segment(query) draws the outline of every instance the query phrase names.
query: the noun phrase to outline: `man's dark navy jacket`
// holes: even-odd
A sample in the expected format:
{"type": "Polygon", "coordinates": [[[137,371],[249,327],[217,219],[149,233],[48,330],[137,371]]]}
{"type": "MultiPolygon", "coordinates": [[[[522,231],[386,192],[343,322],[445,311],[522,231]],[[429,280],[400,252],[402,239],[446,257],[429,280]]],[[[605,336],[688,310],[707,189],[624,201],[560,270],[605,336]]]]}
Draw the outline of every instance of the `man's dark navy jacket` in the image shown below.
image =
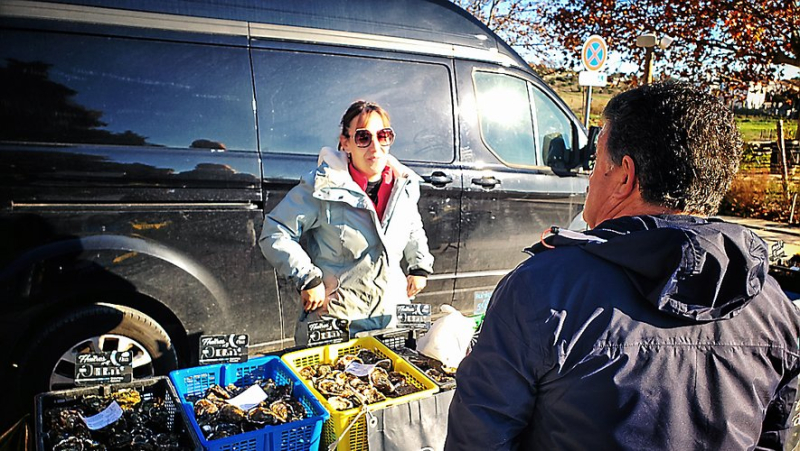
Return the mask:
{"type": "Polygon", "coordinates": [[[608,220],[583,236],[570,238],[557,234],[546,241],[556,249],[538,245],[529,250],[534,255],[504,278],[494,292],[477,345],[458,368],[456,393],[449,414],[447,450],[539,449],[544,450],[656,449],[689,450],[780,449],[792,420],[791,416],[800,370],[798,343],[800,336],[800,313],[769,275],[766,244],[750,231],[739,226],[687,216],[641,216],[608,220]]]}

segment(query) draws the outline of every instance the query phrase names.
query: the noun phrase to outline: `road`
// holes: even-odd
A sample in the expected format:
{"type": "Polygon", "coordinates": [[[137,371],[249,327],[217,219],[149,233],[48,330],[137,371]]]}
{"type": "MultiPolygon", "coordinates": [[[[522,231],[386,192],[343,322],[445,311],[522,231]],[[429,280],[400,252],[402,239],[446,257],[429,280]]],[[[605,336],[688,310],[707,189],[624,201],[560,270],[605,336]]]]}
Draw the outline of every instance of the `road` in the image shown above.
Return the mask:
{"type": "Polygon", "coordinates": [[[749,228],[753,231],[770,245],[770,261],[773,262],[777,259],[787,260],[796,254],[800,254],[800,226],[791,225],[758,219],[744,218],[725,216],[717,216],[725,221],[739,224],[749,228]]]}

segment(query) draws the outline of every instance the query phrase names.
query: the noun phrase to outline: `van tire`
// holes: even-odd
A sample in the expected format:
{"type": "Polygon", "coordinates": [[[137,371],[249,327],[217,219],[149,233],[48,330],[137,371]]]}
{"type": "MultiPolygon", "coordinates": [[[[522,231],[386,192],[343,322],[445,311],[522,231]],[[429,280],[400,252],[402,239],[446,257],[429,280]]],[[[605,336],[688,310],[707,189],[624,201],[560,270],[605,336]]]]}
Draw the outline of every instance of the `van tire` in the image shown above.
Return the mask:
{"type": "Polygon", "coordinates": [[[102,336],[106,349],[93,349],[93,352],[130,349],[133,353],[133,378],[137,379],[156,375],[165,375],[178,367],[177,354],[167,333],[155,320],[136,310],[123,306],[98,303],[73,310],[61,315],[43,327],[33,338],[19,361],[19,381],[22,388],[23,403],[32,403],[33,395],[40,392],[66,388],[59,382],[69,382],[60,377],[54,378],[60,383],[53,385],[53,375],[58,368],[63,376],[69,375],[70,370],[74,372],[74,364],[70,369],[69,355],[73,349],[92,340],[96,345],[102,336]]]}

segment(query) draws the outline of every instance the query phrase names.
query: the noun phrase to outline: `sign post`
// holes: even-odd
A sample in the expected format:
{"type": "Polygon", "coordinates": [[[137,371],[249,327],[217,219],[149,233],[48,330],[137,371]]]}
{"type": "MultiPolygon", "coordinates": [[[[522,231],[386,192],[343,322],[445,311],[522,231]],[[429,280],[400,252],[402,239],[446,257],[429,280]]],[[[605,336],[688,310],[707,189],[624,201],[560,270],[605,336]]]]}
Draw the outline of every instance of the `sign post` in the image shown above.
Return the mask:
{"type": "Polygon", "coordinates": [[[582,64],[587,69],[579,74],[579,85],[588,88],[585,92],[584,119],[584,125],[588,130],[591,103],[592,87],[595,86],[601,87],[605,86],[607,82],[607,78],[605,73],[600,72],[606,62],[607,56],[607,46],[605,41],[600,35],[591,35],[585,42],[582,49],[581,56],[582,64]]]}

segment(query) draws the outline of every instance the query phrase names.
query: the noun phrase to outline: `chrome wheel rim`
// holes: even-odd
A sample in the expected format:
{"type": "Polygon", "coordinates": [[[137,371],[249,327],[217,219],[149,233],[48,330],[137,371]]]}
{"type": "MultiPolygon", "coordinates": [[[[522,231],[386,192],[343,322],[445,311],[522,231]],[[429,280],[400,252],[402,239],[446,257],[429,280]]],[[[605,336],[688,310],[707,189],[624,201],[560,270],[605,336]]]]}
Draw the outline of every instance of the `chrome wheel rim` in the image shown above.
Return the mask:
{"type": "Polygon", "coordinates": [[[152,356],[141,343],[128,337],[112,334],[106,334],[89,338],[75,344],[59,358],[52,370],[49,384],[51,390],[56,390],[75,387],[74,378],[77,354],[119,351],[130,351],[132,355],[132,361],[133,377],[137,379],[154,375],[152,356]]]}

